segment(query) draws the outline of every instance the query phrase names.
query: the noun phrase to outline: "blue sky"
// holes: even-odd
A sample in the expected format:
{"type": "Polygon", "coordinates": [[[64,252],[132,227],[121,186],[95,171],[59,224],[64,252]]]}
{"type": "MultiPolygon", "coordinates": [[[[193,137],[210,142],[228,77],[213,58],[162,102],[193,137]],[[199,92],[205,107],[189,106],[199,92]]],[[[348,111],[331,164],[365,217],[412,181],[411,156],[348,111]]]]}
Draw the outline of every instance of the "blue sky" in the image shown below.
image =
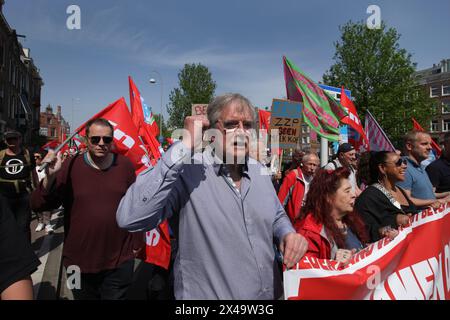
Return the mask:
{"type": "Polygon", "coordinates": [[[350,20],[357,21],[368,20],[367,7],[372,4],[380,6],[382,19],[391,27],[395,27],[401,35],[400,46],[413,54],[413,61],[418,63],[419,69],[430,67],[444,58],[450,58],[450,0],[399,0],[393,1],[337,0],[333,1],[271,0],[248,1],[222,0],[167,0],[163,1],[143,0],[126,1],[112,0],[5,0],[4,13],[11,27],[27,37],[22,43],[31,49],[31,54],[45,82],[42,92],[42,109],[48,104],[63,106],[63,116],[72,123],[72,101],[74,101],[74,123],[76,127],[110,103],[123,96],[129,101],[127,76],[132,76],[146,101],[156,113],[160,112],[160,85],[150,85],[148,79],[157,77],[151,70],[157,70],[163,77],[163,99],[164,109],[169,100],[169,92],[178,85],[177,75],[185,63],[201,63],[209,67],[217,86],[216,94],[238,92],[248,97],[258,107],[270,106],[273,98],[285,97],[282,63],[284,54],[316,81],[321,80],[322,74],[333,64],[334,44],[340,36],[338,27],[350,20]],[[81,30],[67,30],[67,6],[77,4],[81,9],[81,30]]]}

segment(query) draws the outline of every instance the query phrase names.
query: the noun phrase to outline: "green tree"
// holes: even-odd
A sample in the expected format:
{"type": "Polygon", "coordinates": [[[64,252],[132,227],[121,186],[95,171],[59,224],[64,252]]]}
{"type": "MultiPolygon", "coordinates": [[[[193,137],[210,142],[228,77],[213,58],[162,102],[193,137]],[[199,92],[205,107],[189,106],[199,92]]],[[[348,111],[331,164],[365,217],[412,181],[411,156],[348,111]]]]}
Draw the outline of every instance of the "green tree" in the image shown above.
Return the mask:
{"type": "Polygon", "coordinates": [[[208,103],[212,100],[216,88],[216,84],[208,68],[199,63],[200,64],[185,64],[185,65],[178,75],[179,83],[179,87],[171,91],[169,98],[170,101],[168,107],[169,116],[169,121],[168,125],[173,128],[182,128],[184,125],[184,121],[185,117],[191,115],[192,104],[199,104],[208,103]]]}
{"type": "Polygon", "coordinates": [[[162,124],[160,121],[160,114],[153,114],[155,120],[157,124],[159,129],[160,129],[160,134],[163,133],[161,134],[165,137],[170,137],[171,135],[171,133],[167,127],[166,122],[163,115],[162,120],[162,124]],[[161,124],[162,126],[162,131],[161,128],[161,124]]]}
{"type": "Polygon", "coordinates": [[[402,136],[412,128],[411,117],[415,118],[424,128],[428,128],[434,110],[432,101],[423,88],[419,87],[414,76],[416,65],[411,62],[411,55],[405,49],[401,49],[398,42],[401,37],[394,28],[387,28],[384,21],[379,29],[370,29],[362,22],[356,24],[351,21],[339,28],[341,32],[341,39],[335,43],[334,65],[324,74],[323,80],[326,84],[339,87],[344,86],[352,91],[356,106],[361,119],[368,109],[375,117],[395,145],[399,146],[402,136]]]}

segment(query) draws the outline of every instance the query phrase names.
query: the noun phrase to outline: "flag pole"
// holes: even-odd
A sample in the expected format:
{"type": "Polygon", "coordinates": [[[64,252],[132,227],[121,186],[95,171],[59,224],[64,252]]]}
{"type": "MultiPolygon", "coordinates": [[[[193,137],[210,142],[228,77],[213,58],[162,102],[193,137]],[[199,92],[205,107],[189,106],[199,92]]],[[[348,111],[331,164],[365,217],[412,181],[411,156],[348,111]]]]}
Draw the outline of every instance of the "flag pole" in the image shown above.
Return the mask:
{"type": "Polygon", "coordinates": [[[150,163],[150,159],[151,160],[145,144],[141,136],[138,136],[141,142],[141,144],[145,147],[143,148],[146,155],[150,163]]]}
{"type": "Polygon", "coordinates": [[[321,167],[324,167],[328,162],[328,141],[326,138],[322,137],[321,136],[320,145],[320,161],[321,167]]]}
{"type": "MultiPolygon", "coordinates": [[[[57,154],[69,141],[73,139],[73,137],[79,133],[82,129],[82,128],[76,131],[63,142],[54,150],[55,154],[57,154]]],[[[45,162],[38,170],[38,172],[42,172],[49,164],[49,162],[45,162]]]]}

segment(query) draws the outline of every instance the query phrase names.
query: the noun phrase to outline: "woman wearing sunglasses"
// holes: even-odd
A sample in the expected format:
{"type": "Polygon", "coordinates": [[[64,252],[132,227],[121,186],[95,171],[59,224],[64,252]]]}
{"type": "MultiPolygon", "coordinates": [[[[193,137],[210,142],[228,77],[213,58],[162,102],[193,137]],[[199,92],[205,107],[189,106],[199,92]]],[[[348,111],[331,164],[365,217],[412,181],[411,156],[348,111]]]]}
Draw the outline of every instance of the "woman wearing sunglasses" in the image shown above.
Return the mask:
{"type": "Polygon", "coordinates": [[[418,212],[413,199],[409,198],[403,189],[395,184],[405,179],[405,173],[407,166],[407,161],[394,152],[382,151],[371,153],[369,164],[370,180],[370,185],[357,199],[355,205],[355,209],[362,217],[366,224],[371,240],[372,241],[377,241],[385,236],[387,232],[409,223],[409,217],[418,212]]]}

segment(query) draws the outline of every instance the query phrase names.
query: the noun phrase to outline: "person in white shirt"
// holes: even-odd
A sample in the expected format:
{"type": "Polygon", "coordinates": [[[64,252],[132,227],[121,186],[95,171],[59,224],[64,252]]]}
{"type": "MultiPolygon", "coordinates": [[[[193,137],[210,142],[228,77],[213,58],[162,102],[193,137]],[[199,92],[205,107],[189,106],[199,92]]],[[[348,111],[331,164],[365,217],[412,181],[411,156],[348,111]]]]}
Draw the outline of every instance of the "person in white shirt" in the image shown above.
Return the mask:
{"type": "MultiPolygon", "coordinates": [[[[51,211],[45,211],[41,212],[36,212],[36,213],[38,220],[38,224],[35,230],[37,232],[39,232],[45,229],[45,233],[48,234],[52,234],[54,231],[53,227],[55,227],[50,223],[51,221],[51,211]]],[[[40,182],[45,178],[45,170],[39,171],[39,169],[42,163],[42,158],[43,158],[41,153],[38,152],[33,154],[36,162],[36,167],[35,169],[37,173],[39,183],[40,182]]]]}

